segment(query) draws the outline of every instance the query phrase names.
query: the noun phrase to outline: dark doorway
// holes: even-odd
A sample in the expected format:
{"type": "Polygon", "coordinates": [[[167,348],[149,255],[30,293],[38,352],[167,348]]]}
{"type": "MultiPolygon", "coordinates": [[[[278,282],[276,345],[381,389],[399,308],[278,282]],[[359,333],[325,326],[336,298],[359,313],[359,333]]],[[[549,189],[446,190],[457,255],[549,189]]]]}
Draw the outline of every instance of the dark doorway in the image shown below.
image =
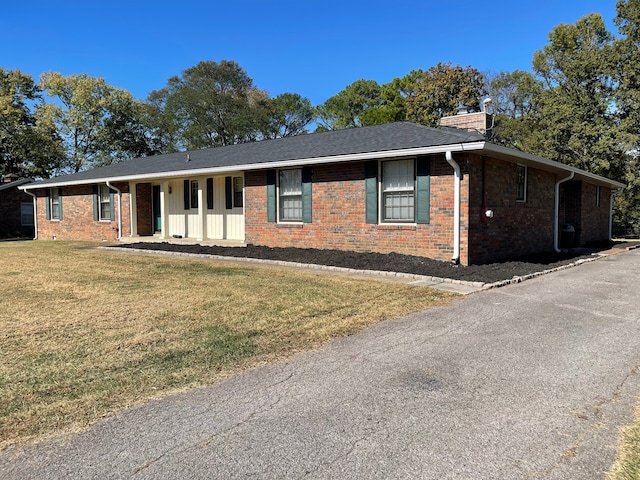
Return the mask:
{"type": "Polygon", "coordinates": [[[160,232],[162,228],[162,219],[160,201],[161,189],[159,185],[153,185],[153,224],[155,232],[160,232]]]}

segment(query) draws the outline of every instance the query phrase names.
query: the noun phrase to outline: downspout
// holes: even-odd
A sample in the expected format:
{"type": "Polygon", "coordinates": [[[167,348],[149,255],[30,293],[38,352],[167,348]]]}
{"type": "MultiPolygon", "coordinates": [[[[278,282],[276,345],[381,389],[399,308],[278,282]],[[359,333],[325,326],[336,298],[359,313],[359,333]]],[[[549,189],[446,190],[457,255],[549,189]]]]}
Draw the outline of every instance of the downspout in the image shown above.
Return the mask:
{"type": "Polygon", "coordinates": [[[454,231],[453,250],[452,263],[456,264],[456,265],[460,263],[460,205],[460,196],[461,170],[459,164],[454,160],[451,151],[445,151],[445,158],[454,170],[454,231]]]}
{"type": "Polygon", "coordinates": [[[26,190],[23,190],[24,192],[33,197],[34,220],[34,240],[38,240],[38,236],[37,215],[37,196],[34,194],[26,190]]]}
{"type": "Polygon", "coordinates": [[[121,199],[121,195],[122,195],[121,191],[110,183],[110,181],[106,181],[106,185],[111,189],[118,193],[118,227],[117,240],[121,239],[122,227],[122,222],[121,199]]]}
{"type": "Polygon", "coordinates": [[[557,254],[561,252],[558,245],[559,241],[559,194],[560,184],[561,184],[574,178],[575,172],[571,172],[569,176],[560,180],[556,182],[555,187],[555,194],[554,217],[554,250],[557,254]]]}

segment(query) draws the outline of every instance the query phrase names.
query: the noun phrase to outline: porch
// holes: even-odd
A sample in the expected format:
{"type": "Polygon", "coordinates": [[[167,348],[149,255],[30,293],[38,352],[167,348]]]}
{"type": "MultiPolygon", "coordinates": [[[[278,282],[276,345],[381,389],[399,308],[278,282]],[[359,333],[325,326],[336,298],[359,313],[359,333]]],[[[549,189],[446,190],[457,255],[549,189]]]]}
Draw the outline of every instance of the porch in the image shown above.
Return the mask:
{"type": "Polygon", "coordinates": [[[163,242],[189,244],[228,245],[240,246],[244,244],[244,179],[241,172],[231,176],[197,177],[156,181],[138,182],[130,184],[131,198],[131,237],[122,237],[121,241],[128,243],[137,242],[163,242]]]}

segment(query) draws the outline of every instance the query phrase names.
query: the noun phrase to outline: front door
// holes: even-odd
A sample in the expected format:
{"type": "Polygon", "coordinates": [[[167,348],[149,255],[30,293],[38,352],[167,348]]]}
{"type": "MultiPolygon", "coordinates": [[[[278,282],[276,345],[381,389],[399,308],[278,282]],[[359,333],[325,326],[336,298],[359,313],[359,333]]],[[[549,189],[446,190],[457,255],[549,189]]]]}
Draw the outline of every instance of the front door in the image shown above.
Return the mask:
{"type": "Polygon", "coordinates": [[[159,185],[153,185],[153,224],[155,232],[160,232],[162,228],[162,219],[161,208],[160,203],[161,189],[159,185]]]}

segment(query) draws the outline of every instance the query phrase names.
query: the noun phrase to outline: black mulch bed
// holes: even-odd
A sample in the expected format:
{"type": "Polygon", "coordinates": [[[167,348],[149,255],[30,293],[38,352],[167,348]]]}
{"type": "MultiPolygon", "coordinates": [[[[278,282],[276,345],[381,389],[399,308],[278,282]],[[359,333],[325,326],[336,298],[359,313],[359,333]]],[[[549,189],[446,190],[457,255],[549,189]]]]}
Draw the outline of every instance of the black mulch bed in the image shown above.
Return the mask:
{"type": "Polygon", "coordinates": [[[158,251],[165,251],[252,258],[334,266],[365,270],[390,271],[478,282],[491,283],[510,279],[516,276],[522,276],[568,264],[582,258],[588,258],[592,256],[581,252],[556,254],[552,253],[542,253],[501,262],[483,265],[457,266],[449,263],[416,256],[394,254],[362,253],[302,248],[273,248],[251,245],[244,247],[234,247],[187,245],[164,243],[137,243],[117,245],[120,248],[131,248],[158,251]]]}

